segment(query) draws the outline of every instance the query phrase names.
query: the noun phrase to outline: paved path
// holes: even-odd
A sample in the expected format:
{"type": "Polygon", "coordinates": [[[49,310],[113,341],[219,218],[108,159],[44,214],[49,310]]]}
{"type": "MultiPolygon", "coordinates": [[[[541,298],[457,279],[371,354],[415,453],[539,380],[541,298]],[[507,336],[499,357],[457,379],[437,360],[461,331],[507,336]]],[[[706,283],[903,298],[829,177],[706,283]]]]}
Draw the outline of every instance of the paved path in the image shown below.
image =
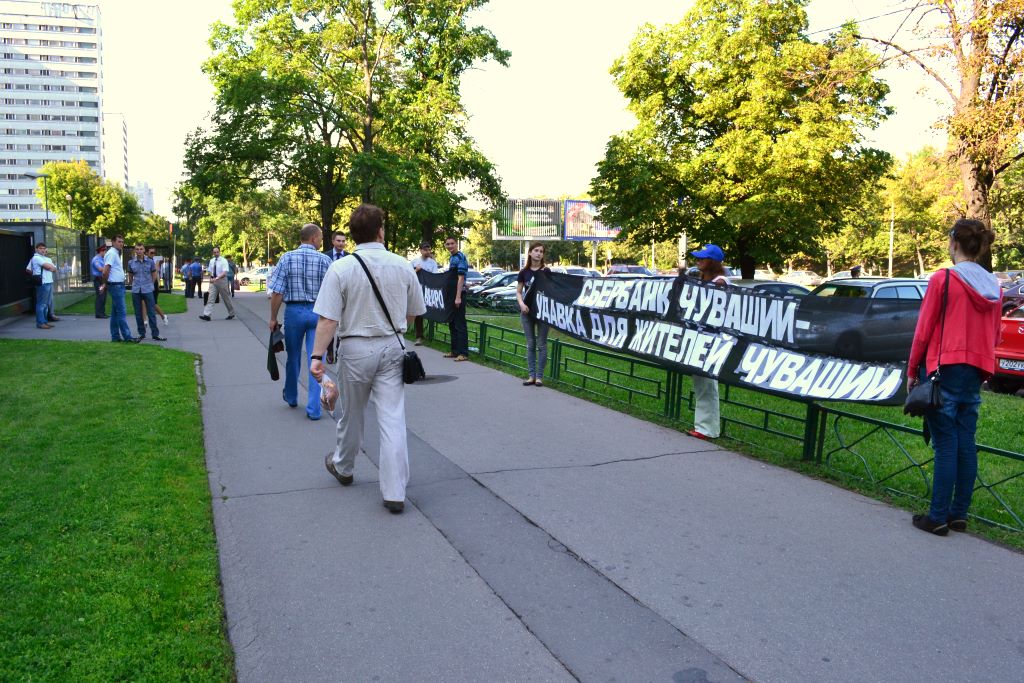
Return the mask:
{"type": "MultiPolygon", "coordinates": [[[[331,421],[309,422],[302,409],[288,409],[265,371],[266,297],[255,294],[236,297],[239,319],[226,322],[222,306],[209,324],[198,320],[198,301],[163,330],[174,346],[201,354],[205,439],[226,606],[239,681],[739,681],[1019,681],[1024,658],[1023,556],[969,535],[928,536],[912,528],[901,510],[552,390],[522,387],[518,379],[472,363],[452,363],[430,349],[421,352],[432,380],[408,387],[407,402],[412,477],[406,514],[393,517],[381,505],[374,463],[359,459],[354,487],[342,488],[324,471],[323,456],[334,445],[331,421]]],[[[46,337],[105,340],[106,321],[68,316],[46,337]]],[[[43,337],[27,317],[0,329],[2,337],[43,337]]]]}

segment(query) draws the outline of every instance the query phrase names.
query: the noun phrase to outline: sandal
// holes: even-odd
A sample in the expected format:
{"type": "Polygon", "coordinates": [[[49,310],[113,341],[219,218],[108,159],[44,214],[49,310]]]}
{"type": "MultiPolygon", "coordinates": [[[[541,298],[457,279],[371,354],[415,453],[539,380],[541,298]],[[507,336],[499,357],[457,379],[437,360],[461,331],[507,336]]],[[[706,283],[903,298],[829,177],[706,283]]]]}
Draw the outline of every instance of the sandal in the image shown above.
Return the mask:
{"type": "Polygon", "coordinates": [[[538,379],[534,382],[534,386],[541,387],[545,386],[544,385],[543,381],[538,379]]]}
{"type": "Polygon", "coordinates": [[[522,383],[524,387],[525,386],[530,386],[535,384],[535,379],[531,378],[522,383]]]}
{"type": "Polygon", "coordinates": [[[465,361],[469,361],[468,356],[464,355],[459,355],[453,359],[457,362],[465,361]]]}
{"type": "Polygon", "coordinates": [[[443,358],[455,358],[456,356],[456,354],[448,352],[443,354],[443,358]]]}

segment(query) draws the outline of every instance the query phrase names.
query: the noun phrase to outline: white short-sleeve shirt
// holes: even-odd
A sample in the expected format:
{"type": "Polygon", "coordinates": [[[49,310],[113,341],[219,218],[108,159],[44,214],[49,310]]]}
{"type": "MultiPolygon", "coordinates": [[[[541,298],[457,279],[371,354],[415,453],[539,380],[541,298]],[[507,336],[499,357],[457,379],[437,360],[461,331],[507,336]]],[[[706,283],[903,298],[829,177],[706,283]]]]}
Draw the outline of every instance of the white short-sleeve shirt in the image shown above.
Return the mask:
{"type": "MultiPolygon", "coordinates": [[[[322,317],[338,321],[338,336],[376,337],[392,335],[394,331],[385,316],[362,267],[355,258],[346,257],[333,262],[323,281],[313,310],[322,317]]],[[[386,304],[392,321],[400,333],[405,331],[408,316],[422,315],[426,310],[419,282],[410,263],[400,256],[388,252],[380,242],[359,244],[355,252],[364,260],[374,279],[386,304]]]]}
{"type": "Polygon", "coordinates": [[[121,259],[121,253],[114,247],[108,249],[104,257],[104,266],[110,265],[110,271],[107,280],[108,283],[121,284],[125,283],[125,274],[121,259]]]}

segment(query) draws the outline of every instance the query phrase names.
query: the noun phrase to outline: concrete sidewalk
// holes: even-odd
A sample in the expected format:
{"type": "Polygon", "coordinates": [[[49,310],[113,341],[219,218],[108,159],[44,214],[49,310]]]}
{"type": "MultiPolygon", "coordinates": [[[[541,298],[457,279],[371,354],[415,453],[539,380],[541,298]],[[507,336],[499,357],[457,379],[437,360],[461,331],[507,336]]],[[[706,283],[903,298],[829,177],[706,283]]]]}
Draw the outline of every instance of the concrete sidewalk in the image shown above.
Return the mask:
{"type": "MultiPolygon", "coordinates": [[[[324,469],[323,458],[334,442],[334,424],[307,420],[302,409],[288,409],[265,370],[266,296],[242,294],[235,299],[240,319],[227,322],[221,305],[209,323],[198,320],[198,300],[162,330],[171,345],[201,354],[206,448],[230,634],[240,681],[486,680],[757,681],[1018,681],[1024,658],[1024,608],[1017,597],[1024,574],[1024,556],[966,534],[937,538],[911,528],[907,512],[546,388],[522,387],[520,379],[471,363],[453,363],[431,350],[420,351],[431,380],[408,387],[407,406],[412,476],[406,513],[395,517],[382,508],[373,462],[360,458],[353,487],[341,488],[324,469]]],[[[108,339],[106,321],[68,316],[53,331],[36,330],[30,318],[0,328],[0,337],[108,339]]],[[[375,433],[366,449],[375,458],[375,433]]]]}

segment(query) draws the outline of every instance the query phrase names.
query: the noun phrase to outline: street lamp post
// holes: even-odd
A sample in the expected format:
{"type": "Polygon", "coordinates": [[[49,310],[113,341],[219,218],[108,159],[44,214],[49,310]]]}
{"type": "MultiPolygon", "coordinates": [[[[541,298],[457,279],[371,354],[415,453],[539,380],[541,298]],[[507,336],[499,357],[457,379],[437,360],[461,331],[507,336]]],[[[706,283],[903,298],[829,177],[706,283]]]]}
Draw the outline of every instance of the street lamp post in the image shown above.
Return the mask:
{"type": "Polygon", "coordinates": [[[48,205],[48,189],[47,180],[50,174],[42,173],[27,172],[22,175],[28,178],[34,179],[43,178],[44,194],[44,206],[46,214],[46,222],[49,222],[50,219],[48,205]]]}
{"type": "Polygon", "coordinates": [[[66,193],[65,198],[68,204],[69,227],[73,230],[74,227],[73,222],[73,218],[72,209],[73,211],[72,196],[66,193]]]}

